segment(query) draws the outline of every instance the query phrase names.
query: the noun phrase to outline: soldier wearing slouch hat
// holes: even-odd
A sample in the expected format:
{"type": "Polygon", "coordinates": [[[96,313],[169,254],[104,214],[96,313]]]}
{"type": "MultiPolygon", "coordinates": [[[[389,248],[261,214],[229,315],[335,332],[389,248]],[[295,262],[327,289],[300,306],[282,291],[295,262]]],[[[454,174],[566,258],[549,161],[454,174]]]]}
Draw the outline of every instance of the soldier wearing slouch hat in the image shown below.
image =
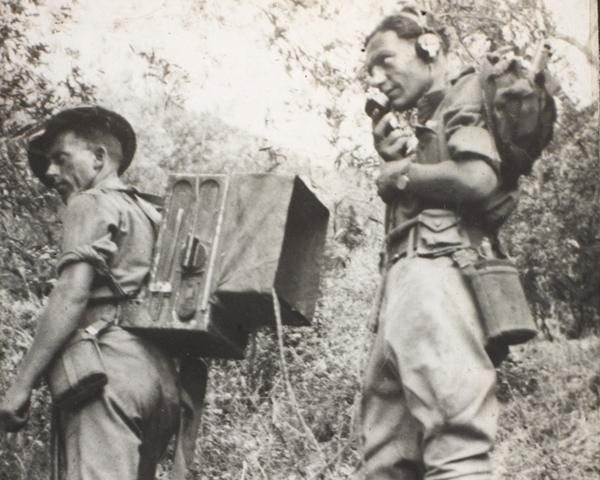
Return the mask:
{"type": "MultiPolygon", "coordinates": [[[[93,339],[98,349],[106,377],[103,387],[88,398],[81,397],[58,409],[58,434],[64,457],[64,469],[68,480],[82,479],[153,480],[157,464],[174,433],[189,434],[181,429],[198,424],[190,420],[190,412],[202,402],[207,378],[206,366],[198,359],[185,377],[194,379],[196,398],[192,402],[181,381],[184,363],[178,364],[159,345],[119,327],[119,302],[135,298],[148,278],[160,215],[153,205],[143,198],[149,198],[122,182],[119,177],[131,164],[136,148],[135,132],[127,120],[117,113],[98,106],[66,109],[47,120],[44,132],[30,141],[28,154],[31,170],[46,185],[57,190],[66,205],[63,218],[64,231],[56,285],[39,318],[34,342],[19,366],[18,373],[0,406],[0,428],[10,432],[18,431],[26,424],[32,389],[45,373],[52,379],[54,371],[62,368],[70,379],[89,360],[75,354],[74,338],[93,339]]],[[[185,459],[175,460],[182,479],[182,461],[190,461],[190,453],[179,442],[176,456],[185,454],[185,459]]]]}

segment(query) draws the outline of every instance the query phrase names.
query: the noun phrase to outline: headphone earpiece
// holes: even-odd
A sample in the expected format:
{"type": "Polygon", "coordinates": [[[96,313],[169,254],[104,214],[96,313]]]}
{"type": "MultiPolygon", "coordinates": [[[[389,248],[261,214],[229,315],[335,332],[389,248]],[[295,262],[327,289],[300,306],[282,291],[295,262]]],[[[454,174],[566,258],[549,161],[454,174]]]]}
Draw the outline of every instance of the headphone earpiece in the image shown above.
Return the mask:
{"type": "Polygon", "coordinates": [[[418,38],[415,46],[417,55],[422,59],[427,62],[432,62],[436,58],[440,51],[442,47],[442,41],[439,36],[433,33],[428,32],[420,35],[418,38]]]}

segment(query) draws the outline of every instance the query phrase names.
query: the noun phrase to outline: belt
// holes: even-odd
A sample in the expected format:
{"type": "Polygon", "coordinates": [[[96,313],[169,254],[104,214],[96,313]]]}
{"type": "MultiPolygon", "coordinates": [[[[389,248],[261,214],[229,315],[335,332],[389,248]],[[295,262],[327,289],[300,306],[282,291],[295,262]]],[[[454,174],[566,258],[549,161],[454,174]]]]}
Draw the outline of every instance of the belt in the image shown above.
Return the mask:
{"type": "Polygon", "coordinates": [[[386,250],[388,262],[394,263],[401,258],[418,256],[431,258],[451,254],[459,250],[467,248],[479,249],[486,240],[494,237],[483,228],[468,224],[456,213],[448,210],[438,209],[426,209],[415,217],[401,224],[390,231],[386,238],[386,250]]]}
{"type": "Polygon", "coordinates": [[[131,314],[132,310],[141,304],[139,299],[133,298],[119,300],[115,298],[107,298],[105,299],[93,299],[89,300],[84,313],[80,324],[80,328],[85,328],[98,322],[103,321],[109,324],[121,325],[125,317],[131,314]]]}

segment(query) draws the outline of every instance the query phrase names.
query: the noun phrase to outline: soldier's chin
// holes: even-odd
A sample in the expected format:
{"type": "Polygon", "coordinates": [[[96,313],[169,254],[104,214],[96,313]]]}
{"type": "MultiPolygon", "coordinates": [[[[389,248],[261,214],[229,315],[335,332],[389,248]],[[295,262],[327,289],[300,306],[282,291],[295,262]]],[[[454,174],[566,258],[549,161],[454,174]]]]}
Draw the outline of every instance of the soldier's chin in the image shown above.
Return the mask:
{"type": "Polygon", "coordinates": [[[66,204],[69,198],[73,192],[73,190],[67,186],[60,185],[55,187],[54,187],[64,203],[66,204]]]}
{"type": "Polygon", "coordinates": [[[403,112],[410,109],[414,108],[416,106],[416,102],[412,102],[403,97],[399,97],[399,98],[392,99],[391,103],[393,110],[394,110],[398,112],[403,112]]]}

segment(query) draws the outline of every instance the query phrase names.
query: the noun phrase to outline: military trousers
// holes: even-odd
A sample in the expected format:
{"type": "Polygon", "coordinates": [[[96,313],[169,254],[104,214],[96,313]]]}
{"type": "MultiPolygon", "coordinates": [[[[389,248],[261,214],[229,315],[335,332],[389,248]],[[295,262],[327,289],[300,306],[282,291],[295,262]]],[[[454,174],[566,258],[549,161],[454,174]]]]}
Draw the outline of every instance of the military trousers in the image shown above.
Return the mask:
{"type": "Polygon", "coordinates": [[[443,480],[450,479],[491,480],[490,452],[495,436],[498,411],[495,395],[496,383],[495,370],[484,349],[484,335],[473,299],[460,271],[449,257],[435,258],[404,258],[392,265],[387,275],[380,313],[377,335],[364,378],[361,417],[364,452],[364,467],[367,480],[443,480]]]}
{"type": "Polygon", "coordinates": [[[157,463],[163,454],[172,435],[176,433],[179,423],[180,397],[177,372],[174,360],[152,343],[113,325],[99,336],[99,345],[109,382],[104,388],[102,395],[73,410],[61,410],[59,420],[59,434],[63,450],[67,480],[154,480],[157,463]]]}

